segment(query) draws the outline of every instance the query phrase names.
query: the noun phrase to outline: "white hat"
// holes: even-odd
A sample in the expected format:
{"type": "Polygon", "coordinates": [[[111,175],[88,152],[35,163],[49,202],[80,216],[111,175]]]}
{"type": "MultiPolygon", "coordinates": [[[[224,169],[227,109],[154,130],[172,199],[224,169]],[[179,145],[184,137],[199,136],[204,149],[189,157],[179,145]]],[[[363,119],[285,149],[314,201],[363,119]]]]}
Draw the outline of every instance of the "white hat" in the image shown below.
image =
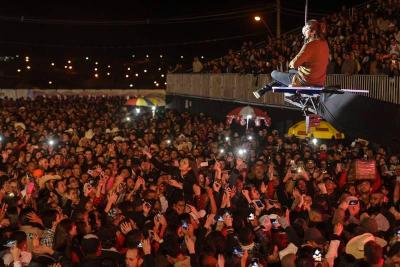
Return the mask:
{"type": "Polygon", "coordinates": [[[298,247],[296,246],[292,243],[290,243],[286,248],[280,251],[279,252],[279,257],[281,260],[287,255],[292,254],[296,255],[297,251],[298,251],[298,247]]]}
{"type": "Polygon", "coordinates": [[[53,180],[59,180],[62,178],[58,175],[45,175],[41,177],[38,180],[39,187],[42,188],[46,182],[53,180]]]}
{"type": "Polygon", "coordinates": [[[85,136],[84,137],[88,139],[92,139],[95,134],[94,133],[92,129],[89,129],[89,130],[85,132],[85,136]]]}
{"type": "Polygon", "coordinates": [[[120,131],[118,127],[115,127],[111,129],[110,133],[116,133],[120,131]]]}
{"type": "Polygon", "coordinates": [[[372,241],[374,241],[383,248],[387,245],[387,243],[384,239],[377,237],[376,237],[370,233],[366,233],[361,235],[356,236],[349,240],[346,246],[345,251],[347,254],[351,254],[352,255],[357,259],[363,259],[364,257],[364,246],[367,242],[372,241]]]}
{"type": "Polygon", "coordinates": [[[26,127],[24,123],[20,122],[16,122],[14,125],[14,128],[18,128],[19,127],[23,129],[24,130],[26,130],[26,127]]]}
{"type": "Polygon", "coordinates": [[[125,138],[124,138],[120,136],[117,136],[112,139],[115,141],[121,142],[125,141],[125,138]]]}

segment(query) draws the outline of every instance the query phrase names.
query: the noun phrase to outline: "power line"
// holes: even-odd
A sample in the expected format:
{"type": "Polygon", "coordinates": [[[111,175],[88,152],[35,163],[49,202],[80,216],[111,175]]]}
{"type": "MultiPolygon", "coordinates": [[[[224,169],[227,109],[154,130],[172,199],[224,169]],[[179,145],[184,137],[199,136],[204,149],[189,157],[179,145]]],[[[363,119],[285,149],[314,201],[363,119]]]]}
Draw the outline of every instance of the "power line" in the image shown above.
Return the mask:
{"type": "Polygon", "coordinates": [[[31,43],[27,42],[7,41],[0,41],[0,44],[13,45],[29,46],[36,47],[63,48],[69,47],[70,48],[78,47],[81,48],[88,48],[111,49],[123,49],[146,48],[170,47],[182,46],[200,44],[210,43],[231,40],[240,39],[250,37],[265,35],[265,32],[258,32],[254,33],[241,35],[237,35],[226,37],[216,38],[203,40],[189,41],[168,43],[158,44],[151,44],[129,45],[117,45],[113,46],[105,45],[87,45],[89,46],[82,45],[78,45],[70,44],[72,45],[61,44],[31,43]]]}
{"type": "MultiPolygon", "coordinates": [[[[182,17],[178,17],[166,19],[153,19],[131,20],[121,20],[117,21],[113,20],[73,20],[57,19],[37,18],[33,18],[21,16],[20,17],[12,16],[0,16],[0,21],[16,23],[41,24],[42,25],[60,25],[83,26],[124,26],[147,25],[174,24],[183,23],[196,23],[212,21],[227,20],[236,19],[241,17],[245,17],[249,16],[249,13],[261,12],[262,11],[264,12],[267,7],[262,8],[242,9],[239,11],[234,11],[214,14],[198,16],[182,17]]],[[[272,9],[268,9],[267,13],[271,13],[274,11],[272,9]]]]}

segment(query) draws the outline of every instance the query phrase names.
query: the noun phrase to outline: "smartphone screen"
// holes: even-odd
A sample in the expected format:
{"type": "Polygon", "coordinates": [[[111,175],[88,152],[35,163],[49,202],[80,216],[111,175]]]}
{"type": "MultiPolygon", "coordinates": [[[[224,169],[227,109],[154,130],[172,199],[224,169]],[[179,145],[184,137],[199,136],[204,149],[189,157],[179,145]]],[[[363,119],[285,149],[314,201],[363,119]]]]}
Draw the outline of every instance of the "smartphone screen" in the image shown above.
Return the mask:
{"type": "Polygon", "coordinates": [[[237,248],[234,248],[232,253],[237,256],[240,257],[244,256],[243,255],[243,250],[239,247],[235,247],[237,248]]]}
{"type": "Polygon", "coordinates": [[[357,205],[358,204],[358,200],[350,200],[349,203],[349,205],[357,205]]]}
{"type": "Polygon", "coordinates": [[[322,254],[320,250],[319,249],[315,249],[314,253],[313,254],[313,258],[315,262],[321,262],[322,260],[322,254]]]}
{"type": "Polygon", "coordinates": [[[263,208],[264,206],[261,200],[256,200],[255,203],[259,208],[263,208]]]}

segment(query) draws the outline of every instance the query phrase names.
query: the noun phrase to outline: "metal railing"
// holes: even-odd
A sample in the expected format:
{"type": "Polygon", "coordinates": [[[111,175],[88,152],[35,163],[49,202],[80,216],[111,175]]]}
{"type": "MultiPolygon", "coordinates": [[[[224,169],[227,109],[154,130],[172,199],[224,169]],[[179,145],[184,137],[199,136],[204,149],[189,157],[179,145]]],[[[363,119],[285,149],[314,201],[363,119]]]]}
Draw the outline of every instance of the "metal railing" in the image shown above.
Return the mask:
{"type": "MultiPolygon", "coordinates": [[[[265,74],[261,75],[256,75],[248,74],[244,75],[238,74],[169,74],[167,77],[167,94],[172,94],[215,99],[230,101],[246,102],[250,103],[283,106],[287,106],[281,94],[268,93],[258,100],[254,98],[252,92],[271,81],[270,75],[265,74]]],[[[369,94],[363,94],[369,97],[383,101],[396,104],[400,104],[400,77],[390,77],[382,75],[338,75],[328,75],[326,85],[338,85],[342,88],[351,89],[362,89],[369,90],[369,94]]]]}

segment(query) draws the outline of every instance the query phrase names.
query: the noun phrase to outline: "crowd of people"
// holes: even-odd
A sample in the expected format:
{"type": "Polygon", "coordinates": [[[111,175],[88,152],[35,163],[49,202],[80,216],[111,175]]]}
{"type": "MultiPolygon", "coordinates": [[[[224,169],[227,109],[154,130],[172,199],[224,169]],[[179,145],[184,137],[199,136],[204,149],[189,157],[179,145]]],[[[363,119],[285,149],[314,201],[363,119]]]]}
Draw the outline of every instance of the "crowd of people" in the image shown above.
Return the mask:
{"type": "MultiPolygon", "coordinates": [[[[344,7],[340,11],[320,20],[327,25],[327,39],[330,46],[330,62],[327,68],[327,74],[344,74],[349,75],[358,74],[385,75],[396,76],[400,75],[400,31],[398,19],[400,12],[400,0],[377,0],[361,8],[348,9],[344,7]]],[[[193,72],[198,73],[202,72],[211,73],[248,73],[259,74],[270,73],[274,70],[283,71],[288,71],[289,63],[300,50],[304,42],[300,30],[296,33],[284,34],[281,39],[270,38],[262,45],[256,45],[249,41],[244,43],[239,51],[230,50],[227,55],[217,59],[202,63],[199,69],[199,59],[193,61],[193,72]]]]}
{"type": "Polygon", "coordinates": [[[350,144],[332,141],[320,145],[283,134],[269,128],[252,126],[247,130],[217,121],[203,114],[196,115],[169,110],[158,111],[153,118],[152,112],[132,112],[124,106],[125,98],[119,97],[38,97],[34,99],[0,99],[0,201],[0,220],[1,266],[194,266],[253,266],[398,266],[400,262],[400,230],[399,226],[400,168],[398,157],[383,147],[369,144],[364,140],[358,140],[350,144]],[[370,179],[357,179],[350,167],[356,159],[376,160],[377,174],[370,179]]]}

